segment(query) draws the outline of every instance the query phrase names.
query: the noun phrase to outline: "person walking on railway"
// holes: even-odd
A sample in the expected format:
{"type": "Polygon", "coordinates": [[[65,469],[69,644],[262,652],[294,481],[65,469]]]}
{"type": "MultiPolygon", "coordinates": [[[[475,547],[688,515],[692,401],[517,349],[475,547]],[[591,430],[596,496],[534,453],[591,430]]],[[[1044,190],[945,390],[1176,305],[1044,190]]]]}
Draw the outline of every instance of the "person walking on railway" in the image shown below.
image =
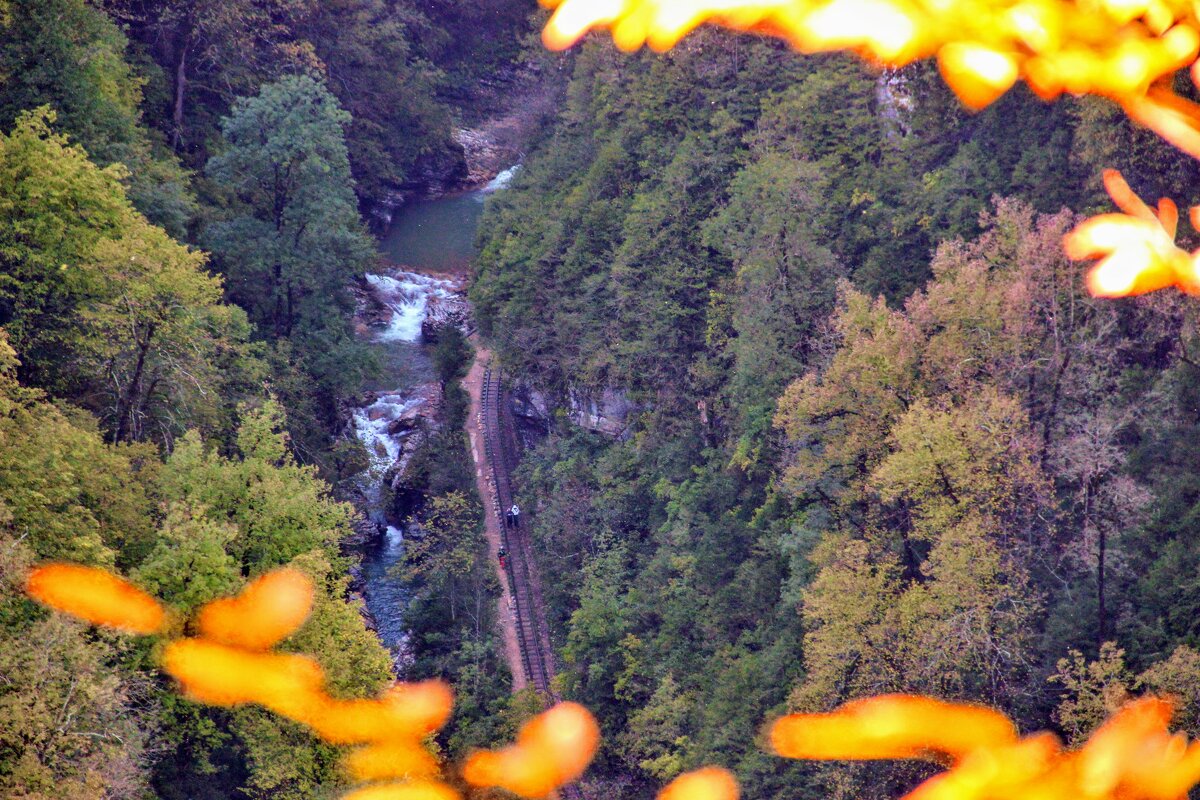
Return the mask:
{"type": "Polygon", "coordinates": [[[517,504],[515,502],[509,511],[509,513],[511,520],[511,526],[515,528],[519,527],[519,522],[520,510],[517,504]]]}
{"type": "Polygon", "coordinates": [[[505,547],[501,546],[498,552],[499,565],[502,570],[506,568],[506,562],[507,552],[505,547]]]}

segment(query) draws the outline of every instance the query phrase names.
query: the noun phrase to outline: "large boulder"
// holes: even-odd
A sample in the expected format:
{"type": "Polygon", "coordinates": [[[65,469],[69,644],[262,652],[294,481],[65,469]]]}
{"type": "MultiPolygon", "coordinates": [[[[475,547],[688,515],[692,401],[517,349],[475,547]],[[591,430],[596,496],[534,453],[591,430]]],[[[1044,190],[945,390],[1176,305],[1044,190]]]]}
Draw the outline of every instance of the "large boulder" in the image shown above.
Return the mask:
{"type": "Polygon", "coordinates": [[[425,316],[421,325],[422,336],[425,341],[432,343],[436,342],[441,331],[448,326],[455,326],[467,336],[473,328],[468,301],[461,295],[456,293],[447,297],[439,296],[431,296],[427,302],[425,316]]]}

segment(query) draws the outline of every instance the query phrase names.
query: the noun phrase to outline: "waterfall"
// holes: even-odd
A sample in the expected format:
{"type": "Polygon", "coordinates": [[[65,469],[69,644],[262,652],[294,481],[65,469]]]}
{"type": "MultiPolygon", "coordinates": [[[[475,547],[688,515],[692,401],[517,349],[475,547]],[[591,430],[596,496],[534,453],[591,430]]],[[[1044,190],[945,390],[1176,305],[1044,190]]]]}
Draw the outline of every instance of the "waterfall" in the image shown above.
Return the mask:
{"type": "Polygon", "coordinates": [[[520,169],[521,165],[517,164],[502,171],[480,190],[476,193],[477,199],[481,200],[487,195],[506,188],[516,174],[520,169]]]}
{"type": "Polygon", "coordinates": [[[429,300],[434,297],[448,298],[453,296],[452,283],[446,280],[409,272],[398,271],[390,275],[366,274],[366,279],[377,299],[392,311],[392,317],[386,329],[377,335],[377,340],[382,342],[397,341],[417,342],[420,338],[422,325],[429,300]]]}

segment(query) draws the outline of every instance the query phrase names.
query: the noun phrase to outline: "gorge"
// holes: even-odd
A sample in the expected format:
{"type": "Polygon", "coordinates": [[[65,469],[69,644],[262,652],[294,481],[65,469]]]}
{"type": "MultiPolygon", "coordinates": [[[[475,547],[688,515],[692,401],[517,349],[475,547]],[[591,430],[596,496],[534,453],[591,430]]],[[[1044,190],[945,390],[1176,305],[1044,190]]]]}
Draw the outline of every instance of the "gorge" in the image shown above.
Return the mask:
{"type": "MultiPolygon", "coordinates": [[[[364,404],[352,411],[353,435],[361,442],[370,458],[370,468],[359,478],[364,510],[381,534],[365,546],[362,569],[364,598],[377,632],[395,657],[401,657],[405,636],[403,621],[406,604],[405,580],[400,575],[403,563],[404,516],[419,506],[421,497],[397,501],[396,492],[404,492],[405,471],[416,448],[442,422],[438,416],[439,389],[430,361],[429,344],[438,331],[427,324],[431,304],[466,310],[465,282],[471,263],[478,222],[486,197],[505,188],[519,167],[514,166],[500,172],[478,189],[426,199],[415,199],[399,208],[380,238],[384,264],[395,264],[384,274],[367,274],[358,328],[379,356],[384,368],[375,385],[367,387],[364,404]]],[[[469,327],[468,311],[441,323],[469,327]]]]}

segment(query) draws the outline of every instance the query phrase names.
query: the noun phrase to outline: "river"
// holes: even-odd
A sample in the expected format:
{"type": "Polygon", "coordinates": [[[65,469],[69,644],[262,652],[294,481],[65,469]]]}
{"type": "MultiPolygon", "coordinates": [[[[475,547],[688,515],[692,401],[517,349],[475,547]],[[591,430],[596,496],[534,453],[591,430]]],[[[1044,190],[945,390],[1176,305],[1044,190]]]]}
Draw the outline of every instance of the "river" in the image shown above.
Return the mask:
{"type": "Polygon", "coordinates": [[[368,451],[372,464],[361,483],[368,514],[386,533],[364,550],[362,570],[366,603],[379,635],[399,664],[403,662],[407,634],[403,623],[408,594],[404,580],[394,573],[403,559],[403,528],[400,520],[390,519],[383,477],[403,454],[405,440],[412,435],[413,426],[437,388],[427,346],[421,341],[421,326],[431,299],[451,296],[462,283],[449,276],[466,274],[473,258],[476,232],[487,196],[506,187],[518,168],[507,169],[479,190],[433,199],[415,200],[399,210],[378,243],[385,261],[398,266],[382,274],[366,275],[371,294],[390,312],[386,324],[374,327],[369,336],[384,366],[380,378],[369,387],[371,403],[355,410],[352,418],[355,434],[368,451]]]}

